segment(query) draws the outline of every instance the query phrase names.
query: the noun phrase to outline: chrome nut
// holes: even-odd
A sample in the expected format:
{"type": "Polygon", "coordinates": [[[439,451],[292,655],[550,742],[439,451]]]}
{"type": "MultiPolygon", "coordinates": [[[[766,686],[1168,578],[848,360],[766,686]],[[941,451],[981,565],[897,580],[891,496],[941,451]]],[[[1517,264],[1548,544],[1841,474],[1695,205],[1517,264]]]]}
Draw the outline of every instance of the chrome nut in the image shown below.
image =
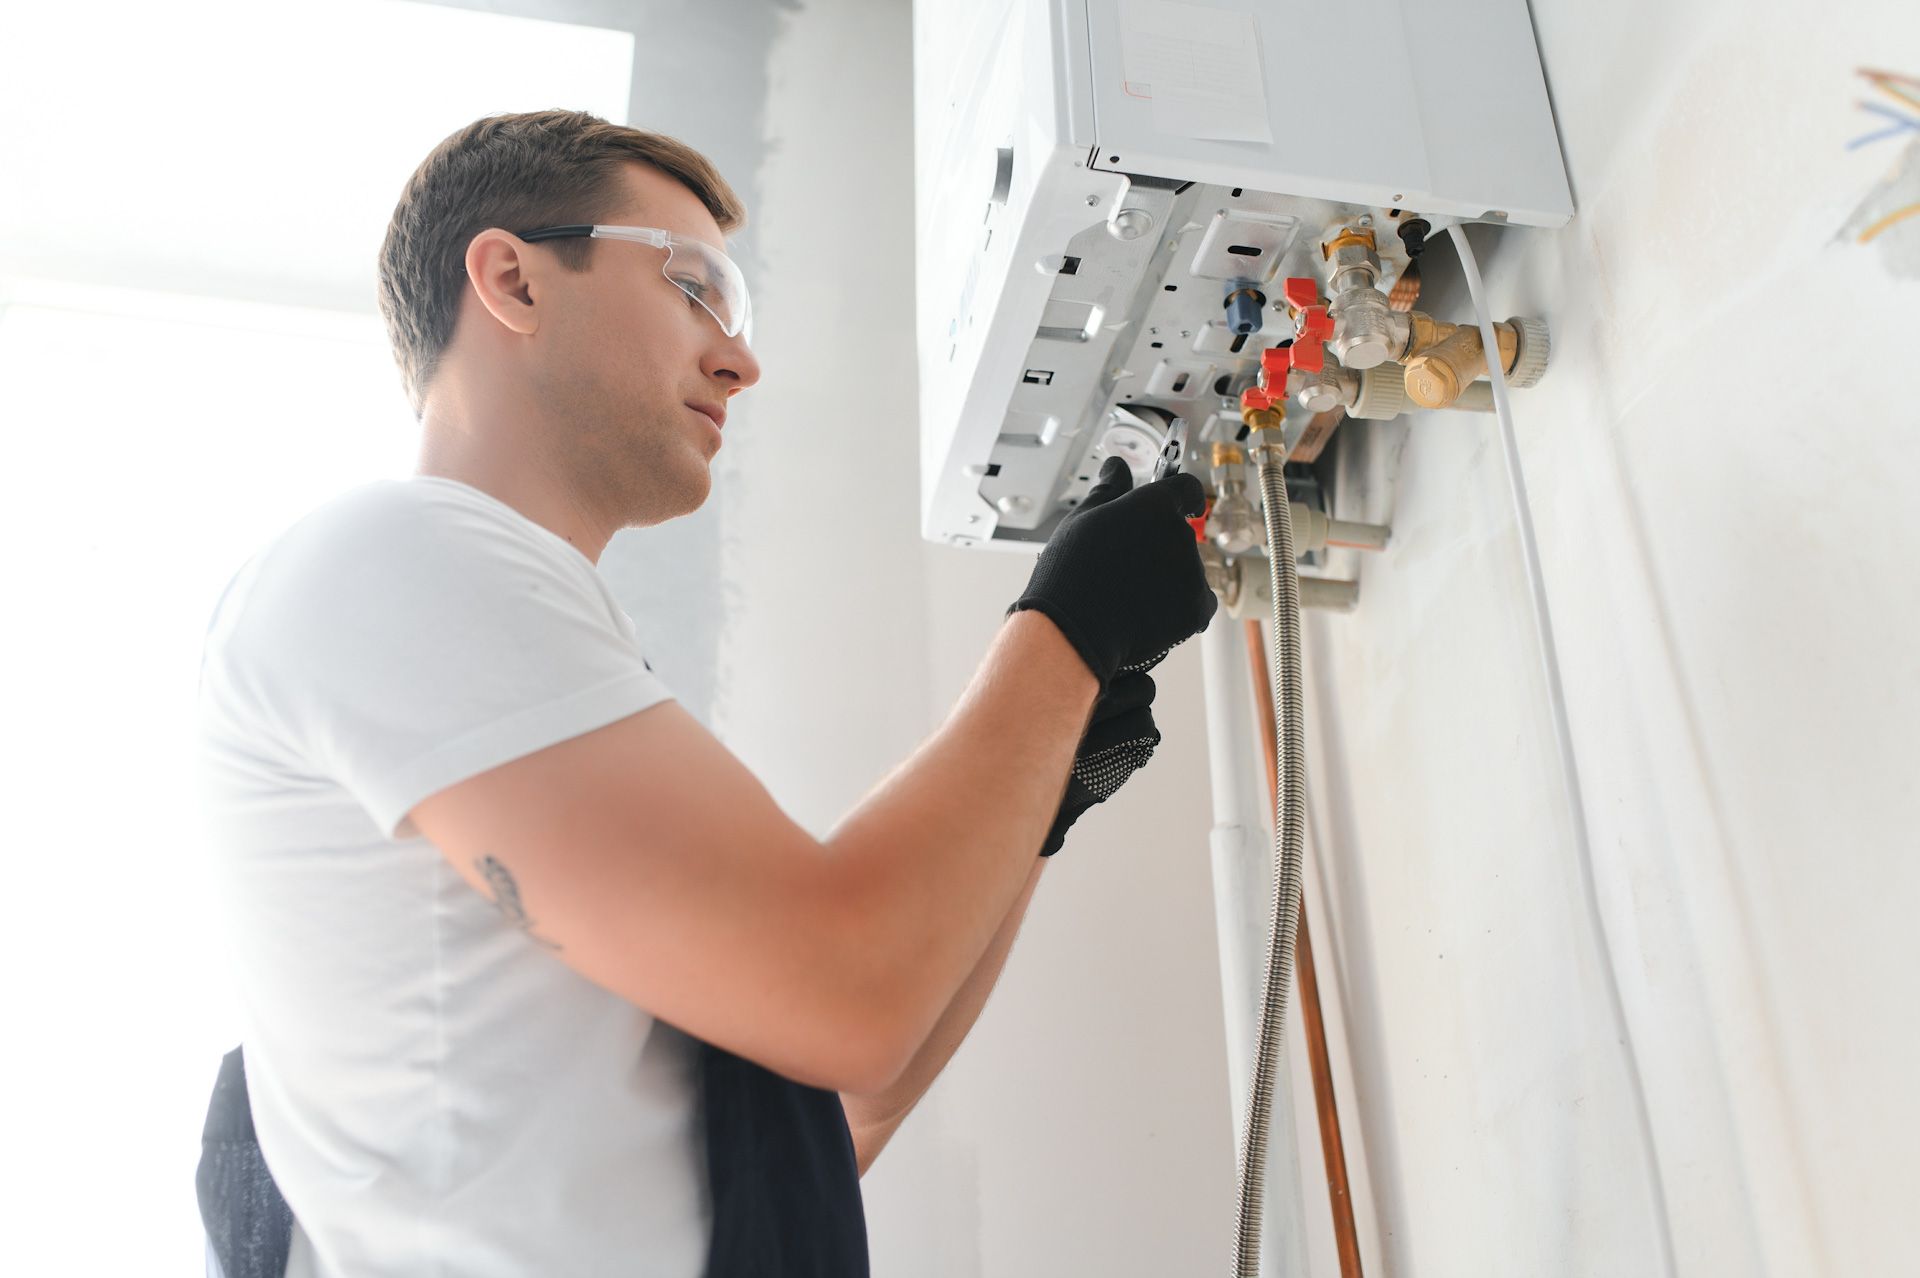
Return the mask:
{"type": "Polygon", "coordinates": [[[1240,592],[1240,580],[1237,572],[1229,566],[1224,552],[1210,542],[1200,542],[1197,547],[1207,584],[1226,607],[1231,608],[1238,604],[1240,592]]]}
{"type": "Polygon", "coordinates": [[[1329,257],[1330,267],[1334,273],[1357,266],[1365,266],[1377,273],[1380,267],[1380,260],[1376,252],[1368,248],[1364,244],[1350,242],[1333,250],[1329,257]]]}
{"type": "Polygon", "coordinates": [[[1304,408],[1313,413],[1325,412],[1348,402],[1339,375],[1342,370],[1335,368],[1326,368],[1317,374],[1294,369],[1289,378],[1289,389],[1294,391],[1295,400],[1304,408]]]}
{"type": "Polygon", "coordinates": [[[1380,259],[1374,251],[1358,243],[1349,243],[1335,249],[1329,257],[1330,271],[1329,278],[1330,288],[1336,293],[1350,289],[1371,289],[1379,278],[1381,266],[1380,259]]]}
{"type": "Polygon", "coordinates": [[[1372,288],[1350,291],[1336,296],[1330,309],[1336,326],[1328,348],[1345,367],[1357,369],[1372,368],[1394,357],[1396,350],[1404,348],[1404,316],[1392,311],[1385,296],[1372,288]]]}

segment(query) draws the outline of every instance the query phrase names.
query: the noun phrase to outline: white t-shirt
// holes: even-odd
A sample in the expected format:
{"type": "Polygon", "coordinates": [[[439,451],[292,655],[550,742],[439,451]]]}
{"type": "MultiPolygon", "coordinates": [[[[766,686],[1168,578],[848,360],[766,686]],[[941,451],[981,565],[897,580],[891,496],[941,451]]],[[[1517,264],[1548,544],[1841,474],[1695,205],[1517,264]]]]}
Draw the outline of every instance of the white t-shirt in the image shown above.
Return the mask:
{"type": "Polygon", "coordinates": [[[494,498],[454,480],[420,478],[366,484],[325,505],[282,534],[238,572],[214,611],[201,671],[198,753],[212,857],[231,932],[253,1115],[263,1153],[296,1218],[289,1278],[515,1278],[594,1274],[687,1278],[704,1268],[711,1217],[694,1040],[577,974],[471,887],[405,817],[419,800],[487,769],[641,711],[671,695],[646,667],[631,622],[583,553],[494,498]]]}

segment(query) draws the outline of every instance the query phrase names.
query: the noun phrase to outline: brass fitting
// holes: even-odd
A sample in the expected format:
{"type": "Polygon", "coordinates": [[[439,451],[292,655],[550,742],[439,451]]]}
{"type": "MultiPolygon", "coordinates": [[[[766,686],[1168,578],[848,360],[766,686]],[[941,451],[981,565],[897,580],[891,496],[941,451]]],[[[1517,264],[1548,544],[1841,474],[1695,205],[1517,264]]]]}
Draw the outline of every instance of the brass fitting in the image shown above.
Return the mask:
{"type": "MultiPolygon", "coordinates": [[[[1487,374],[1487,362],[1478,326],[1442,325],[1427,319],[1434,340],[1421,347],[1419,325],[1409,349],[1418,350],[1405,360],[1407,370],[1405,384],[1409,397],[1422,408],[1444,408],[1453,403],[1470,383],[1487,374]]],[[[1494,325],[1503,371],[1511,371],[1517,359],[1519,339],[1514,324],[1505,322],[1494,325]]],[[[1426,319],[1415,312],[1415,319],[1426,319]]]]}
{"type": "MultiPolygon", "coordinates": [[[[1477,332],[1477,325],[1459,325],[1437,320],[1422,312],[1414,311],[1407,314],[1410,326],[1409,342],[1399,362],[1409,363],[1416,357],[1452,337],[1464,328],[1477,332]]],[[[1506,365],[1511,368],[1517,347],[1517,339],[1512,322],[1501,322],[1494,325],[1506,365]]]]}
{"type": "Polygon", "coordinates": [[[1251,407],[1243,405],[1241,414],[1244,423],[1254,432],[1272,431],[1279,432],[1284,430],[1284,411],[1278,404],[1264,408],[1251,407]]]}
{"type": "Polygon", "coordinates": [[[1270,469],[1277,472],[1284,465],[1287,451],[1284,436],[1284,410],[1277,402],[1270,407],[1253,407],[1242,404],[1242,418],[1251,430],[1249,454],[1257,469],[1264,472],[1270,469]]]}
{"type": "Polygon", "coordinates": [[[1352,245],[1363,246],[1367,251],[1377,253],[1377,246],[1374,232],[1370,229],[1359,229],[1348,227],[1331,241],[1322,244],[1323,259],[1330,260],[1339,249],[1352,245]]]}
{"type": "Polygon", "coordinates": [[[1226,465],[1243,463],[1245,459],[1245,452],[1237,443],[1227,442],[1217,442],[1212,445],[1211,461],[1216,468],[1226,465]]]}
{"type": "Polygon", "coordinates": [[[1400,362],[1404,363],[1434,346],[1458,329],[1458,325],[1436,320],[1425,312],[1411,311],[1408,315],[1410,330],[1409,341],[1406,349],[1400,357],[1400,362]]]}

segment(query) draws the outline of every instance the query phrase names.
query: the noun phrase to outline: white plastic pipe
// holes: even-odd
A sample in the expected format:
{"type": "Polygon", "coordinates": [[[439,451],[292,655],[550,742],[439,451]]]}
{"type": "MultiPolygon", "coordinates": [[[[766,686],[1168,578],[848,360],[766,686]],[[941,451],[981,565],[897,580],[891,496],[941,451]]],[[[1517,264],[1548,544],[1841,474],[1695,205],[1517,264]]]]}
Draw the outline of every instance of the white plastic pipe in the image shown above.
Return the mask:
{"type": "MultiPolygon", "coordinates": [[[[1625,1068],[1647,1168],[1650,1202],[1663,1274],[1673,1278],[1677,1269],[1663,1175],[1642,1074],[1601,908],[1580,776],[1571,733],[1550,610],[1505,377],[1498,358],[1488,362],[1489,380],[1530,598],[1536,636],[1576,856],[1613,1015],[1620,1028],[1625,1068]]],[[[1461,223],[1446,224],[1459,256],[1486,350],[1497,351],[1493,323],[1477,261],[1461,223]]]]}
{"type": "MultiPolygon", "coordinates": [[[[1253,704],[1242,625],[1222,608],[1200,640],[1214,818],[1210,841],[1222,986],[1229,1087],[1236,1133],[1244,1129],[1257,1037],[1262,975],[1267,959],[1273,874],[1267,791],[1255,714],[1269,712],[1253,704]]],[[[1304,1199],[1290,1074],[1283,1070],[1278,1075],[1270,1136],[1261,1243],[1261,1272],[1265,1278],[1307,1278],[1307,1261],[1304,1199]]]]}

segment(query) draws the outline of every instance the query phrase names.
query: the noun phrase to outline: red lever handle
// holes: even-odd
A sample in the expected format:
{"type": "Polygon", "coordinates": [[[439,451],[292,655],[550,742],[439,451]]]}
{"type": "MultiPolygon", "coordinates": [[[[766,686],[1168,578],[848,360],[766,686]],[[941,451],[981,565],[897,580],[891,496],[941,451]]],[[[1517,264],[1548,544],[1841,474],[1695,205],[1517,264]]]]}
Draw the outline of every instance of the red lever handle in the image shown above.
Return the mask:
{"type": "Polygon", "coordinates": [[[1300,314],[1298,333],[1291,348],[1293,366],[1308,372],[1318,373],[1324,369],[1324,342],[1332,335],[1334,326],[1326,307],[1314,305],[1303,309],[1300,314]]]}
{"type": "Polygon", "coordinates": [[[1283,285],[1283,296],[1288,304],[1297,310],[1303,310],[1316,304],[1319,294],[1317,281],[1310,277],[1289,277],[1283,285]]]}
{"type": "Polygon", "coordinates": [[[1275,347],[1264,350],[1261,355],[1261,364],[1257,379],[1259,389],[1271,395],[1277,385],[1279,395],[1284,399],[1287,374],[1292,364],[1291,347],[1275,347]]]}
{"type": "Polygon", "coordinates": [[[1202,544],[1206,542],[1205,526],[1214,501],[1209,497],[1205,502],[1202,516],[1195,518],[1191,518],[1187,521],[1193,529],[1197,542],[1202,544]]]}

